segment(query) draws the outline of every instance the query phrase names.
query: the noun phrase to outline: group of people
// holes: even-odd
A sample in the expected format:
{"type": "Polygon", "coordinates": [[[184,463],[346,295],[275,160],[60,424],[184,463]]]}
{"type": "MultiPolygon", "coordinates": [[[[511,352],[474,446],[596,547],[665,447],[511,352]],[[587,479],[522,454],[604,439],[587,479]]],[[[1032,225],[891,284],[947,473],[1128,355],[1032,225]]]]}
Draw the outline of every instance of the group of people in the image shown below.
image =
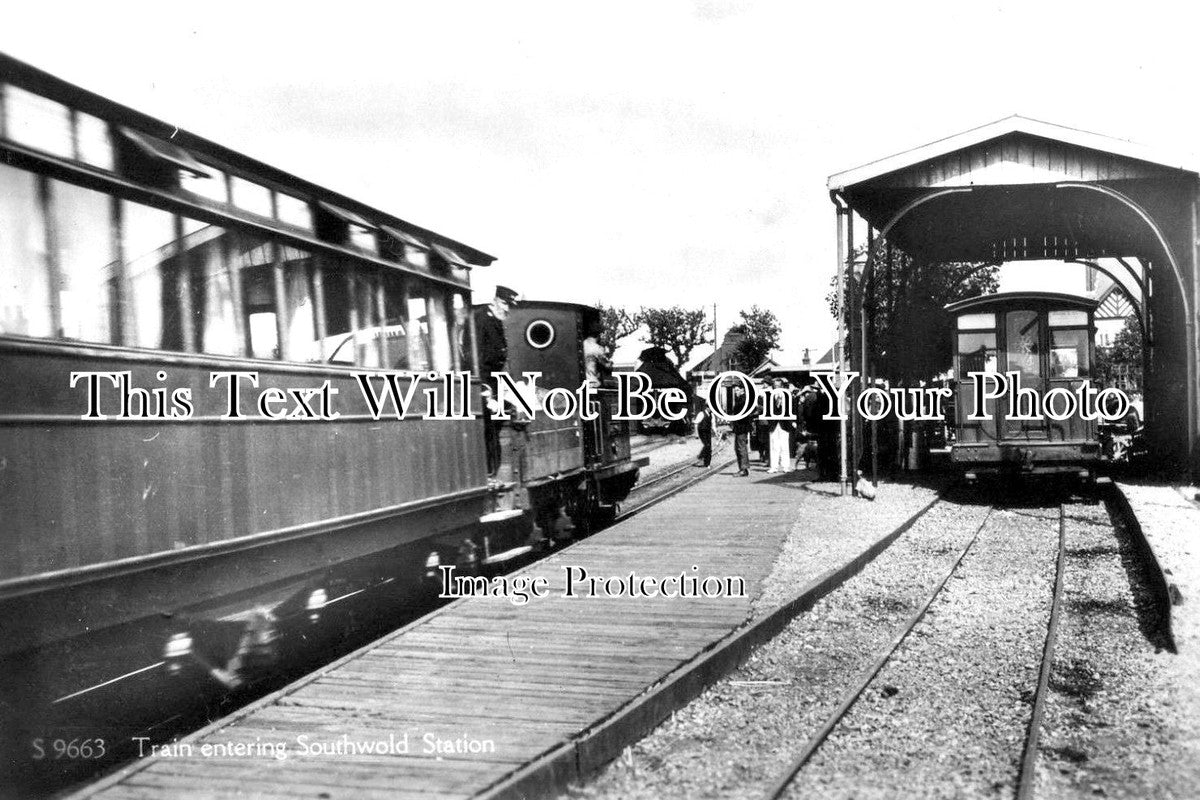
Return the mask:
{"type": "MultiPolygon", "coordinates": [[[[789,387],[783,377],[772,378],[773,401],[775,405],[762,420],[757,412],[730,423],[737,463],[737,476],[749,476],[751,438],[758,428],[765,434],[765,448],[769,473],[783,473],[808,467],[815,461],[820,479],[833,479],[837,469],[837,423],[823,419],[829,408],[824,394],[811,385],[799,390],[789,387]],[[789,416],[779,392],[791,392],[794,415],[789,416]]],[[[702,446],[699,456],[700,465],[707,466],[711,464],[714,423],[712,410],[704,406],[695,418],[696,430],[702,446]]],[[[734,405],[740,405],[744,397],[744,389],[738,385],[734,390],[734,405]]]]}

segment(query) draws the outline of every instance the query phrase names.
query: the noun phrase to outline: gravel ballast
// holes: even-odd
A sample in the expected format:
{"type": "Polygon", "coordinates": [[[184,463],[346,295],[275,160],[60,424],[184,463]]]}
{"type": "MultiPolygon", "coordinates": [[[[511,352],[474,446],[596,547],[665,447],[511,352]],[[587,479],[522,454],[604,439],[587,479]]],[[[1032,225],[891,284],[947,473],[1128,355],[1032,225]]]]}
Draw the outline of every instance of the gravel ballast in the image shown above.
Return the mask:
{"type": "Polygon", "coordinates": [[[1009,797],[1014,792],[1021,750],[1029,722],[1049,614],[1058,538],[1057,508],[997,508],[948,584],[924,617],[796,780],[793,796],[852,797],[1009,797]]]}
{"type": "MultiPolygon", "coordinates": [[[[571,793],[581,797],[758,797],[790,760],[801,742],[817,729],[846,690],[943,576],[987,513],[987,507],[938,503],[879,558],[835,593],[789,624],[784,633],[759,649],[741,669],[716,684],[601,772],[590,784],[571,793]]],[[[813,548],[788,547],[776,567],[772,580],[800,572],[816,559],[813,548]]],[[[837,529],[848,530],[847,515],[862,511],[864,522],[872,507],[862,501],[834,498],[821,500],[839,507],[827,513],[841,513],[837,529]]],[[[827,536],[831,526],[805,516],[805,524],[791,537],[827,536]]],[[[771,584],[766,591],[783,591],[779,584],[771,584]]],[[[916,498],[922,490],[904,489],[916,498]]]]}
{"type": "Polygon", "coordinates": [[[1176,662],[1182,657],[1162,649],[1163,639],[1153,626],[1155,610],[1148,606],[1135,546],[1125,528],[1114,529],[1104,506],[1074,507],[1068,521],[1068,548],[1063,615],[1041,736],[1036,790],[1040,797],[1192,798],[1200,794],[1200,753],[1195,748],[1200,724],[1189,700],[1195,696],[1175,675],[1176,662]]]}
{"type": "MultiPolygon", "coordinates": [[[[1058,503],[1047,501],[996,509],[941,596],[796,779],[789,797],[1012,797],[1028,729],[1049,614],[1058,534],[1058,503]]],[[[940,503],[859,575],[797,619],[732,675],[713,686],[572,795],[582,797],[761,797],[940,580],[990,509],[978,495],[940,503]]],[[[1200,784],[1199,719],[1192,711],[1194,693],[1180,682],[1179,656],[1165,650],[1144,583],[1146,572],[1130,532],[1114,525],[1103,503],[1073,497],[1065,507],[1067,550],[1063,606],[1034,775],[1036,797],[1195,797],[1200,784]]],[[[801,531],[795,531],[766,585],[761,608],[787,593],[821,553],[840,548],[827,519],[809,518],[801,531]]]]}

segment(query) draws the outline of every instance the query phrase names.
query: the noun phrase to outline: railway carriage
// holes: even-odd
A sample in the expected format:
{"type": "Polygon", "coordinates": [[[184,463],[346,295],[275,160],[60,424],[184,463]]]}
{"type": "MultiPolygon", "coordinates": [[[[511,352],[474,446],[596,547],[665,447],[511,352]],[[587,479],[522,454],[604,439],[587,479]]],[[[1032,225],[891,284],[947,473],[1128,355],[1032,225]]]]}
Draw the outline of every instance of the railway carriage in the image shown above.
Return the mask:
{"type": "MultiPolygon", "coordinates": [[[[1075,296],[1051,293],[1002,293],[959,301],[945,306],[954,319],[953,348],[956,385],[954,397],[956,440],[951,449],[951,460],[965,468],[970,477],[982,471],[1060,472],[1089,473],[1101,457],[1096,421],[1084,418],[1084,405],[1061,421],[1047,414],[1033,415],[1024,403],[1017,407],[1018,414],[1009,415],[1007,400],[986,400],[981,420],[968,419],[974,405],[972,372],[994,375],[1015,373],[1022,388],[1031,389],[1044,399],[1056,388],[1075,395],[1091,375],[1094,358],[1094,300],[1075,296]],[[1025,420],[1018,416],[1038,416],[1025,420]]],[[[1054,410],[1063,411],[1061,391],[1054,410]]]]}
{"type": "MultiPolygon", "coordinates": [[[[279,616],[314,616],[335,599],[331,587],[350,577],[417,580],[436,562],[511,552],[542,516],[565,509],[580,519],[622,498],[636,477],[625,428],[608,424],[589,435],[578,423],[510,429],[507,480],[488,475],[480,384],[472,357],[470,271],[495,260],[486,253],[80,89],[8,57],[0,57],[0,517],[4,519],[0,573],[0,658],[118,629],[158,629],[169,619],[168,659],[187,658],[194,648],[190,633],[209,621],[244,630],[231,670],[271,643],[279,616]],[[400,389],[416,388],[404,418],[373,416],[355,375],[376,370],[395,373],[400,389]],[[436,373],[472,372],[466,394],[475,419],[425,420],[426,389],[440,389],[436,373]],[[334,398],[337,419],[313,419],[322,399],[334,398]],[[239,418],[231,418],[228,385],[240,385],[239,418]],[[75,373],[105,373],[91,389],[75,373]],[[216,380],[213,373],[254,373],[216,380]]],[[[517,368],[561,371],[564,381],[577,382],[575,327],[587,308],[544,305],[545,315],[559,333],[555,347],[513,346],[517,368]]]]}

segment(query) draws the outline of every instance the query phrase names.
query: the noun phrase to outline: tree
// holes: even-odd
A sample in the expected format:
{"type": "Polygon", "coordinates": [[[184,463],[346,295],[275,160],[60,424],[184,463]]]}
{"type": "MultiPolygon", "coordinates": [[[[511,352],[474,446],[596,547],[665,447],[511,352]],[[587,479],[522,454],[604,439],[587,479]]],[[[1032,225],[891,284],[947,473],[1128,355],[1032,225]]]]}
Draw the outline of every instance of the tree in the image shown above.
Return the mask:
{"type": "Polygon", "coordinates": [[[677,366],[682,367],[696,346],[713,341],[710,336],[712,326],[708,323],[706,311],[702,308],[693,310],[684,309],[678,305],[667,308],[642,308],[637,315],[637,319],[648,329],[648,336],[642,340],[653,346],[661,347],[675,356],[677,366]]]}
{"type": "Polygon", "coordinates": [[[781,329],[777,317],[772,312],[753,305],[749,311],[738,311],[743,321],[731,327],[732,332],[740,333],[745,337],[737,344],[737,352],[740,362],[745,365],[747,370],[753,370],[777,347],[781,329]]]}
{"type": "Polygon", "coordinates": [[[1132,315],[1126,319],[1124,327],[1116,335],[1109,346],[1097,346],[1095,350],[1096,362],[1093,373],[1098,382],[1104,385],[1111,385],[1126,391],[1136,392],[1140,389],[1143,364],[1143,337],[1140,323],[1136,316],[1132,315]]]}
{"type": "Polygon", "coordinates": [[[609,306],[597,302],[596,306],[600,312],[600,319],[602,328],[599,339],[600,343],[611,357],[620,340],[634,333],[641,324],[639,314],[635,313],[631,315],[624,309],[618,306],[609,306]]]}
{"type": "MultiPolygon", "coordinates": [[[[913,385],[933,378],[949,369],[952,362],[951,340],[952,320],[944,309],[944,305],[958,300],[995,292],[998,286],[998,265],[967,262],[918,262],[898,250],[892,253],[890,265],[886,248],[879,248],[872,286],[867,286],[864,294],[868,311],[868,324],[874,329],[870,334],[874,374],[901,385],[913,385]]],[[[859,320],[851,320],[852,309],[845,303],[845,329],[848,343],[851,323],[858,324],[859,320]]],[[[827,296],[831,312],[836,317],[836,287],[827,296]]],[[[866,260],[866,248],[856,251],[856,260],[866,260]]]]}

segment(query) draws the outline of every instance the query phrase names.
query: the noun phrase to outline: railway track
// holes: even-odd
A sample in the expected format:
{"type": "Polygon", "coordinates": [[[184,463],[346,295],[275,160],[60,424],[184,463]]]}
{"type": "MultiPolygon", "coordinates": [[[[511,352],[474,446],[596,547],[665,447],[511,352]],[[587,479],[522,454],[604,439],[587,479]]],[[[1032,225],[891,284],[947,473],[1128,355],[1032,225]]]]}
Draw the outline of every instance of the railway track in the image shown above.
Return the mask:
{"type": "MultiPolygon", "coordinates": [[[[870,664],[842,695],[833,711],[803,745],[788,765],[777,776],[763,795],[770,800],[807,793],[799,780],[802,772],[835,731],[848,724],[847,717],[863,697],[876,690],[885,696],[896,691],[895,687],[881,684],[880,675],[888,665],[894,662],[911,635],[921,624],[954,578],[960,575],[964,562],[996,518],[990,508],[943,575],[919,606],[870,664]]],[[[1017,765],[1013,794],[1017,800],[1033,797],[1039,736],[1053,663],[1063,592],[1063,581],[1066,552],[1066,502],[1057,507],[1057,542],[1053,582],[1037,680],[1032,690],[1028,723],[1017,765]]],[[[876,729],[873,739],[879,742],[887,737],[887,733],[876,729]]]]}
{"type": "Polygon", "coordinates": [[[735,460],[722,453],[717,453],[713,463],[708,467],[702,467],[689,462],[669,470],[635,486],[630,496],[639,497],[652,487],[661,487],[644,499],[640,499],[630,508],[619,510],[613,523],[627,519],[683,491],[728,467],[735,460]]]}

